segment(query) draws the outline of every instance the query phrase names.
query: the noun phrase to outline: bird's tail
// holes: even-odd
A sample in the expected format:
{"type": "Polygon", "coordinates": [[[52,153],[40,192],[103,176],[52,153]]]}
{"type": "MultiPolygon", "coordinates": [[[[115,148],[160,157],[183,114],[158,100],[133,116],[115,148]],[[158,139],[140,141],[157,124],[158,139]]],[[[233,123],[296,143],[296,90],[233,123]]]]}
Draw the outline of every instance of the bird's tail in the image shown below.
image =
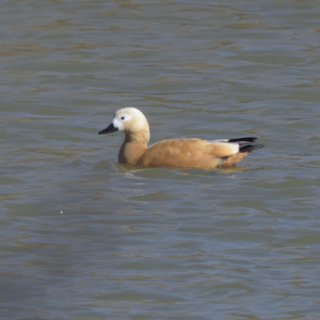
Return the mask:
{"type": "Polygon", "coordinates": [[[251,137],[245,137],[243,138],[229,139],[228,142],[233,143],[238,143],[239,145],[239,152],[241,153],[246,152],[250,152],[256,149],[262,148],[265,145],[255,143],[255,141],[259,138],[251,137]]]}

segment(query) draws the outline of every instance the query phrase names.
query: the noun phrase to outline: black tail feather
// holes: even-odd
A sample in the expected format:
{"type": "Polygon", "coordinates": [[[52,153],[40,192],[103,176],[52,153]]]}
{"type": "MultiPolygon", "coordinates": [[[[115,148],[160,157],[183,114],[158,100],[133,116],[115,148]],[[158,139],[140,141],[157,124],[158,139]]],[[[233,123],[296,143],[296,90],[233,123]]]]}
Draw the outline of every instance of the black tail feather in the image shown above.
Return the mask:
{"type": "Polygon", "coordinates": [[[263,147],[265,145],[261,144],[257,144],[245,143],[244,144],[240,144],[240,148],[239,152],[241,153],[254,150],[254,149],[258,149],[263,147]]]}

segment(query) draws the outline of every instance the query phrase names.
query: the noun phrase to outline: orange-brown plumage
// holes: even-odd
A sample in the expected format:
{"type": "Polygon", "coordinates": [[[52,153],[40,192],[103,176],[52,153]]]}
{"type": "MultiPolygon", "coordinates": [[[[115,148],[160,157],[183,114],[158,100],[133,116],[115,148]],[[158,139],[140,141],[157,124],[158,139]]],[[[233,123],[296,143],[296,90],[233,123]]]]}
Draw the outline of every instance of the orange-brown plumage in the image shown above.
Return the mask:
{"type": "Polygon", "coordinates": [[[125,135],[125,139],[120,149],[118,157],[118,162],[133,165],[148,166],[152,167],[167,166],[189,168],[198,168],[207,169],[211,168],[232,166],[239,162],[253,150],[262,147],[263,145],[253,143],[257,138],[228,139],[224,140],[213,140],[213,141],[197,139],[173,139],[161,141],[149,147],[147,145],[150,139],[149,126],[147,120],[141,111],[135,108],[125,108],[117,111],[114,116],[112,122],[109,127],[99,132],[99,134],[109,133],[117,130],[124,131],[125,135]]]}

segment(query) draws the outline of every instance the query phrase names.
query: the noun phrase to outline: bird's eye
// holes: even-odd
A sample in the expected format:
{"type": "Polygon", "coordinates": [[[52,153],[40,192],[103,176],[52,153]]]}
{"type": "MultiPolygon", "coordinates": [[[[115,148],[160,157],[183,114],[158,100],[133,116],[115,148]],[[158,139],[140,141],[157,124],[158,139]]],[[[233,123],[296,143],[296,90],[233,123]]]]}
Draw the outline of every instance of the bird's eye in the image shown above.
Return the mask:
{"type": "Polygon", "coordinates": [[[125,117],[123,116],[122,115],[121,120],[125,120],[125,117]]]}

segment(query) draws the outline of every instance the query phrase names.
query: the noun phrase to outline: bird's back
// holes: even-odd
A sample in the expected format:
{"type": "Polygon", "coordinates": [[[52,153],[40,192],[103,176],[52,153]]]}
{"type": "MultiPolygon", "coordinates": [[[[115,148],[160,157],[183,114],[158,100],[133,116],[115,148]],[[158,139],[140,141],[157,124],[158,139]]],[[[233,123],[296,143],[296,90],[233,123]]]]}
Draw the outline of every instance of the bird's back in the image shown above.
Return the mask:
{"type": "Polygon", "coordinates": [[[239,143],[231,143],[223,141],[212,141],[197,139],[171,139],[159,142],[149,147],[141,157],[138,162],[139,165],[148,166],[170,166],[190,168],[213,168],[222,165],[225,159],[239,152],[239,143]]]}

